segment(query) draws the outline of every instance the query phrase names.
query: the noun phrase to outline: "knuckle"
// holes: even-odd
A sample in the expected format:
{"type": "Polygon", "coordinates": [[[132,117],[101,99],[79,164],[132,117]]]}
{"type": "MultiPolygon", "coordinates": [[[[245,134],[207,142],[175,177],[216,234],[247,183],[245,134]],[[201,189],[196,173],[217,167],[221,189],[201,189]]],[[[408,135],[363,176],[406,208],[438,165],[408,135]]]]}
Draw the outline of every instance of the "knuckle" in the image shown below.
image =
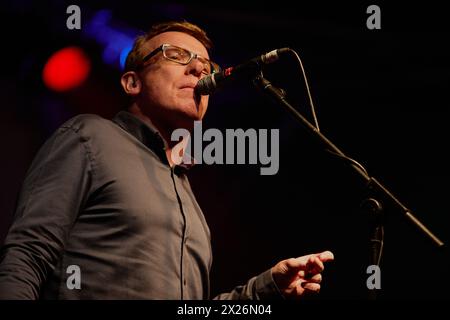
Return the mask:
{"type": "Polygon", "coordinates": [[[290,267],[294,266],[296,263],[296,259],[294,258],[290,258],[286,260],[285,261],[287,266],[290,267]]]}

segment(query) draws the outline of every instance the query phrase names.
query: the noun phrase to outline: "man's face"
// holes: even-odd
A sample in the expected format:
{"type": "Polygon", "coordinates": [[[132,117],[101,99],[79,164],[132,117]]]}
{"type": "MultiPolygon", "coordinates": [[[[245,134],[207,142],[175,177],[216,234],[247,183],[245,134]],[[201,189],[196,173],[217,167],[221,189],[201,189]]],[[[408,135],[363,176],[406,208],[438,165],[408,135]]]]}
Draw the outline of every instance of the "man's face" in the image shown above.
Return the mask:
{"type": "MultiPolygon", "coordinates": [[[[142,111],[151,118],[157,121],[168,129],[173,130],[177,128],[181,128],[192,129],[194,121],[202,119],[207,109],[209,96],[197,96],[194,92],[194,88],[199,80],[206,75],[202,73],[204,66],[198,59],[194,59],[187,65],[182,65],[164,58],[163,53],[159,52],[150,60],[139,74],[142,81],[142,90],[140,95],[142,111]]],[[[146,42],[142,51],[144,55],[149,53],[161,45],[165,43],[183,48],[200,55],[205,58],[209,59],[208,52],[201,42],[189,35],[181,32],[171,32],[173,31],[160,34],[146,42]]]]}

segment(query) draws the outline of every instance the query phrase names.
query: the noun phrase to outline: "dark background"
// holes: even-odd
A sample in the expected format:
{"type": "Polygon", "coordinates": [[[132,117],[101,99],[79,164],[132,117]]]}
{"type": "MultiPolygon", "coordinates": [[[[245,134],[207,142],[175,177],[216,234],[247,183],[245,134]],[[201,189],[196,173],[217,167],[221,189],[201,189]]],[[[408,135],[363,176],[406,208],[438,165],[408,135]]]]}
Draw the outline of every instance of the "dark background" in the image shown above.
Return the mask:
{"type": "MultiPolygon", "coordinates": [[[[132,31],[145,31],[153,22],[186,19],[204,28],[215,43],[211,56],[223,66],[231,66],[270,50],[287,46],[296,50],[302,58],[310,84],[322,132],[346,153],[365,165],[369,172],[382,182],[430,228],[445,242],[449,242],[448,180],[449,176],[448,136],[450,55],[448,26],[445,8],[429,2],[421,5],[406,3],[395,6],[379,3],[381,10],[381,30],[368,30],[366,24],[368,3],[350,4],[319,2],[292,5],[282,4],[221,5],[114,1],[90,3],[86,1],[22,1],[8,1],[1,5],[2,65],[0,76],[0,137],[2,146],[0,192],[0,244],[5,237],[13,216],[15,201],[27,169],[39,147],[59,125],[76,114],[93,113],[111,118],[126,103],[119,84],[120,68],[102,61],[102,44],[83,33],[83,26],[100,10],[107,9],[111,14],[111,26],[132,31]],[[86,82],[76,89],[63,93],[55,93],[44,86],[41,76],[43,65],[53,52],[68,45],[78,45],[87,52],[92,62],[92,70],[86,82]],[[81,7],[82,30],[68,30],[66,9],[72,3],[81,7]]],[[[250,83],[240,83],[212,96],[203,128],[280,128],[280,169],[276,176],[260,176],[258,165],[205,165],[194,167],[190,173],[191,183],[211,229],[214,259],[211,281],[213,295],[228,290],[286,258],[324,250],[333,250],[336,261],[327,265],[320,299],[366,299],[366,269],[368,265],[367,218],[358,209],[365,194],[363,186],[352,171],[340,162],[327,157],[304,131],[285,111],[255,90],[250,83]]],[[[448,251],[438,249],[396,210],[387,205],[386,212],[384,253],[381,268],[381,299],[426,299],[449,298],[449,266],[448,251]]],[[[286,89],[289,99],[307,118],[311,119],[304,83],[295,59],[288,58],[267,68],[266,75],[273,83],[286,89]]]]}

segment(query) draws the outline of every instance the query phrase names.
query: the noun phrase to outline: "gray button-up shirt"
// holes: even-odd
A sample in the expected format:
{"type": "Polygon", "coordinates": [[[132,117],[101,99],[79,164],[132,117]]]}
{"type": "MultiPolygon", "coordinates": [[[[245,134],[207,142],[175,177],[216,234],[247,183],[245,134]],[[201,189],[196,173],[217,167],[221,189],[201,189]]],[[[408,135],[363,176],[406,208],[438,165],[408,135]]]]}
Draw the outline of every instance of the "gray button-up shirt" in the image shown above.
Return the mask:
{"type": "MultiPolygon", "coordinates": [[[[167,161],[162,138],[155,130],[128,112],[122,111],[112,121],[93,115],[81,115],[73,118],[60,127],[39,151],[28,172],[18,201],[15,218],[1,251],[0,262],[0,298],[25,299],[44,298],[59,299],[209,299],[209,274],[212,262],[210,234],[206,221],[191,189],[183,167],[178,166],[170,167],[167,161]],[[69,284],[79,275],[79,288],[69,284]]],[[[220,299],[257,299],[280,297],[269,270],[245,284],[215,298],[220,299]]]]}

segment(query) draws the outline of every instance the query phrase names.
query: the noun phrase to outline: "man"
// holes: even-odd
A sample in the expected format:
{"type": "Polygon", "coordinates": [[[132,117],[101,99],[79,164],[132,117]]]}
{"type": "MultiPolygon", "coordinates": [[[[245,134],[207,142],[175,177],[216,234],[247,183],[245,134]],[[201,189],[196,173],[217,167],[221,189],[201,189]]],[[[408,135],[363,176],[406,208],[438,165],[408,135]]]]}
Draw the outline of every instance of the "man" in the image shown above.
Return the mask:
{"type": "MultiPolygon", "coordinates": [[[[203,30],[187,22],[171,22],[155,25],[148,34],[137,39],[128,57],[125,72],[121,78],[122,87],[133,100],[127,111],[122,111],[111,121],[92,115],[80,115],[63,124],[40,150],[29,169],[17,206],[15,219],[1,251],[0,278],[0,298],[23,299],[209,299],[209,274],[212,262],[209,229],[185,176],[186,166],[175,164],[171,153],[177,142],[170,141],[171,132],[179,127],[192,130],[194,121],[202,119],[207,109],[208,96],[195,96],[194,88],[200,78],[214,72],[215,64],[210,61],[208,53],[211,43],[203,30]]],[[[320,289],[321,275],[325,262],[333,259],[332,252],[325,252],[284,260],[230,292],[219,295],[217,299],[245,299],[298,298],[320,289]]]]}

